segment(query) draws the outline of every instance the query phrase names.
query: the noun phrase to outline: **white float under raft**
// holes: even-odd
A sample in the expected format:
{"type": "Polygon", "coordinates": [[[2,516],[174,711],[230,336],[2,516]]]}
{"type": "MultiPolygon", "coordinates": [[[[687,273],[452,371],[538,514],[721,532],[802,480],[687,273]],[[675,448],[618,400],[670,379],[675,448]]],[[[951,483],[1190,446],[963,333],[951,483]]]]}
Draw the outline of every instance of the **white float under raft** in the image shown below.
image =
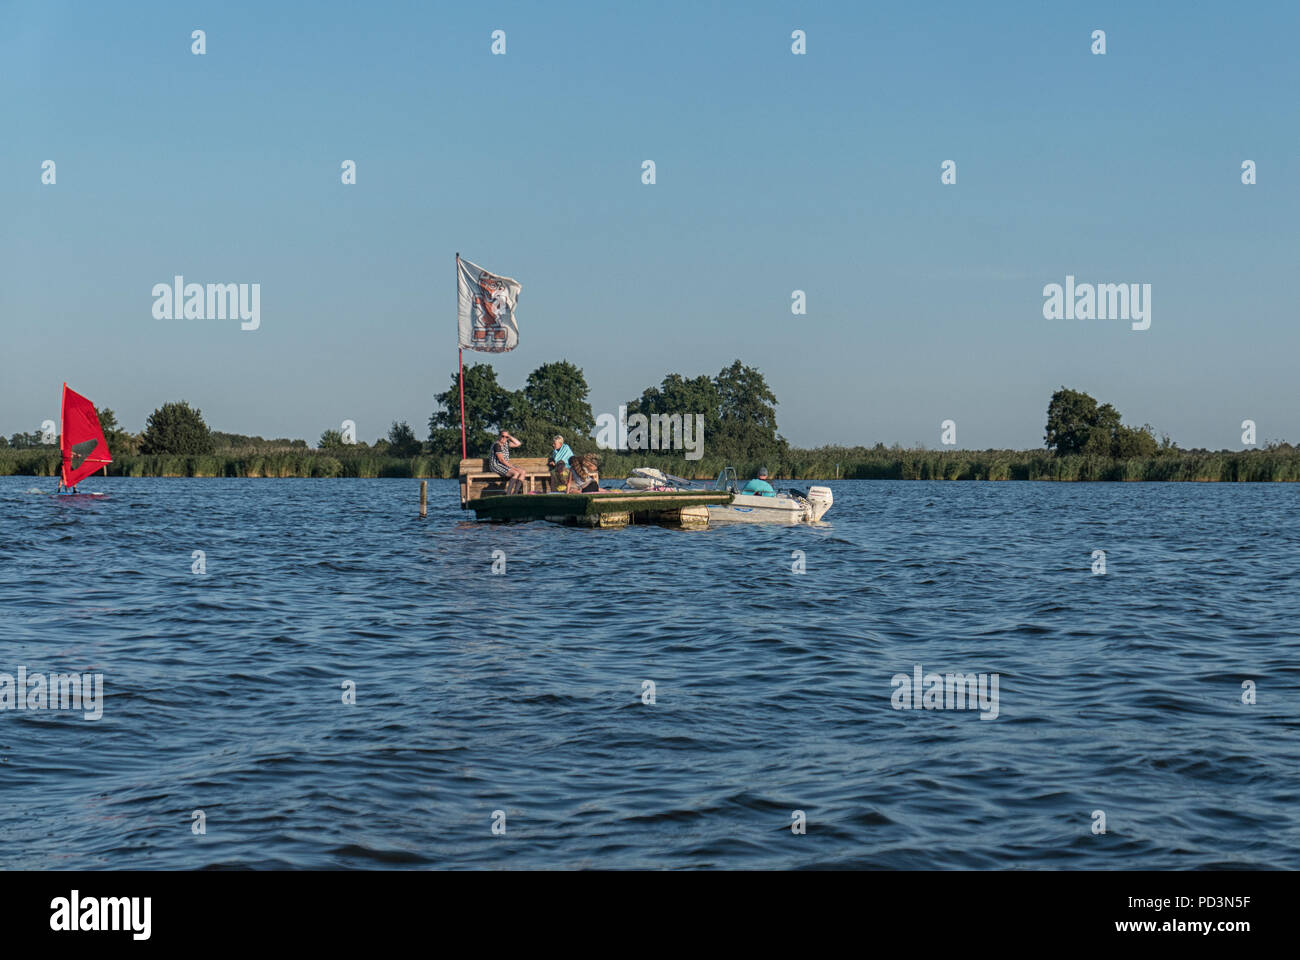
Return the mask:
{"type": "Polygon", "coordinates": [[[498,521],[544,520],[563,524],[600,527],[619,527],[631,524],[653,524],[693,528],[707,526],[711,516],[710,507],[726,505],[732,496],[724,492],[665,492],[621,490],[595,494],[545,493],[483,496],[467,503],[466,508],[474,510],[477,520],[498,521]]]}

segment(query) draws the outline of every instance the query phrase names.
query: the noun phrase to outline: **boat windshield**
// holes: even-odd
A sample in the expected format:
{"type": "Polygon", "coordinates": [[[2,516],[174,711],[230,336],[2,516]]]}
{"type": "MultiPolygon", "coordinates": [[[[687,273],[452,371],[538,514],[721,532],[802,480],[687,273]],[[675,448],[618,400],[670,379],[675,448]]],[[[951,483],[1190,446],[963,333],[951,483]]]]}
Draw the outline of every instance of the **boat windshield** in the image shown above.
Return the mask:
{"type": "Polygon", "coordinates": [[[714,484],[714,489],[723,491],[734,492],[738,491],[739,487],[737,474],[734,468],[730,467],[723,468],[714,484]]]}

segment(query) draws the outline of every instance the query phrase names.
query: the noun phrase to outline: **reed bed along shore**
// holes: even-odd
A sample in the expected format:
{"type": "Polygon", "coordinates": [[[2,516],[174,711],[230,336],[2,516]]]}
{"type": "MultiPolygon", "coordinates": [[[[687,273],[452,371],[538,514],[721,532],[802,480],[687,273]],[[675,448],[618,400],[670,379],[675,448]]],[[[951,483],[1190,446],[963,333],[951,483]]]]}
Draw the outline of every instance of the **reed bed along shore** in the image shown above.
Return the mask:
{"type": "Polygon", "coordinates": [[[725,464],[704,459],[685,466],[692,473],[683,475],[681,458],[607,457],[602,467],[602,476],[613,477],[625,475],[635,466],[652,466],[681,476],[714,477],[725,466],[734,466],[741,477],[752,477],[761,465],[783,480],[872,479],[913,480],[1156,481],[1300,481],[1300,451],[1180,452],[1148,458],[1119,459],[1081,456],[1057,456],[1044,451],[934,451],[889,449],[836,459],[814,451],[791,450],[785,457],[763,462],[725,464]]]}
{"type": "MultiPolygon", "coordinates": [[[[459,457],[420,456],[403,458],[372,454],[337,456],[328,451],[297,450],[285,452],[193,455],[189,456],[128,454],[116,456],[105,472],[110,476],[150,477],[314,478],[455,477],[459,462],[459,457]]],[[[0,475],[56,476],[59,469],[58,452],[0,450],[0,475]]]]}
{"type": "MultiPolygon", "coordinates": [[[[1275,482],[1300,480],[1300,450],[1258,450],[1239,452],[1174,451],[1148,458],[1120,459],[1079,456],[1057,456],[1043,451],[862,449],[835,453],[791,450],[784,456],[760,462],[728,462],[707,458],[686,462],[683,457],[602,453],[601,475],[610,481],[627,475],[635,467],[648,466],[693,479],[712,479],[726,466],[733,466],[742,478],[753,476],[761,465],[767,467],[779,481],[804,481],[836,479],[957,480],[1275,482]]],[[[138,477],[347,478],[455,478],[460,457],[428,455],[400,458],[377,453],[297,450],[261,453],[221,453],[193,456],[123,454],[108,467],[108,475],[138,477]]],[[[55,476],[59,470],[59,453],[45,448],[32,450],[0,449],[0,475],[55,476]]]]}

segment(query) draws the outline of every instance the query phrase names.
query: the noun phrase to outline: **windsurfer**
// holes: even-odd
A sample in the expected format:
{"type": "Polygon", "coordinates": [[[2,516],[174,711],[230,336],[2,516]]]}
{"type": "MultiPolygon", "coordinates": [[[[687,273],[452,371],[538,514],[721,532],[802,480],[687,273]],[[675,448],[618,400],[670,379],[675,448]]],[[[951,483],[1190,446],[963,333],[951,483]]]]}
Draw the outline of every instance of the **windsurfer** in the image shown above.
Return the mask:
{"type": "Polygon", "coordinates": [[[80,482],[113,461],[95,409],[89,400],[69,389],[65,382],[63,390],[62,428],[59,439],[61,458],[59,493],[75,494],[80,482]]]}

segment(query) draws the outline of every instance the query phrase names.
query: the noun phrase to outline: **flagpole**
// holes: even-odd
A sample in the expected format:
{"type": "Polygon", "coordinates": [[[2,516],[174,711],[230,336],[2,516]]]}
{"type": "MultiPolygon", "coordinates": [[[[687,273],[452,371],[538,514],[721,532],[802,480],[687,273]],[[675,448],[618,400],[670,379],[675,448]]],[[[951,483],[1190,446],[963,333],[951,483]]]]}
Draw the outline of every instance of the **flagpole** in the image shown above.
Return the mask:
{"type": "Polygon", "coordinates": [[[464,405],[463,370],[463,349],[458,349],[459,361],[459,370],[458,379],[460,387],[460,394],[462,445],[462,459],[467,459],[464,405]]]}
{"type": "MultiPolygon", "coordinates": [[[[458,380],[460,396],[460,412],[462,439],[462,459],[467,459],[467,452],[465,422],[464,399],[463,368],[463,348],[458,346],[458,380]]],[[[456,252],[457,290],[460,282],[459,253],[456,252]]]]}

